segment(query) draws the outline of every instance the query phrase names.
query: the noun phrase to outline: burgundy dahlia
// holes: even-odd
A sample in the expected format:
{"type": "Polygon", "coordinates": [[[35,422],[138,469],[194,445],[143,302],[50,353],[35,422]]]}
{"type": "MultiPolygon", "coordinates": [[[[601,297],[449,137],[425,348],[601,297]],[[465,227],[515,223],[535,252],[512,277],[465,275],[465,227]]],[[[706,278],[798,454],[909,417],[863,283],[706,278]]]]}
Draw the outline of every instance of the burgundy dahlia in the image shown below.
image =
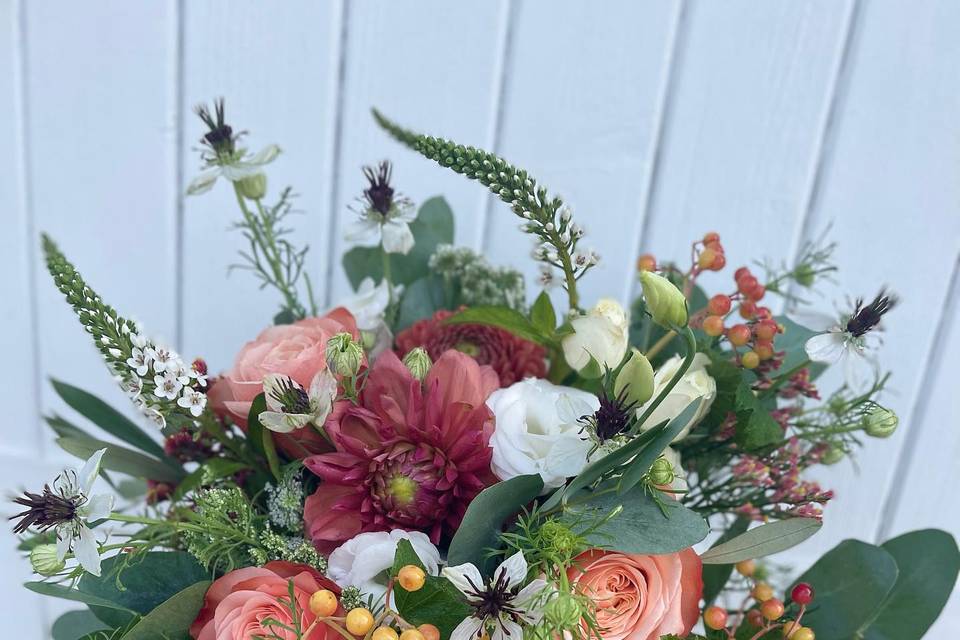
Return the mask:
{"type": "Polygon", "coordinates": [[[321,551],[328,552],[359,533],[398,528],[425,531],[435,543],[459,525],[470,501],[486,486],[495,482],[490,469],[491,454],[489,439],[493,429],[493,416],[484,401],[497,386],[494,371],[462,353],[450,350],[440,356],[421,385],[392,351],[379,356],[365,383],[358,403],[340,402],[325,425],[336,451],[307,457],[303,464],[323,480],[315,493],[306,500],[304,515],[307,534],[321,551]]]}
{"type": "Polygon", "coordinates": [[[431,317],[417,322],[396,336],[397,352],[401,357],[416,347],[424,347],[434,361],[446,351],[453,349],[473,357],[479,364],[491,366],[497,374],[501,388],[508,386],[527,377],[542,377],[546,376],[545,349],[536,343],[520,338],[500,328],[477,324],[444,324],[445,320],[455,313],[441,309],[431,317]]]}

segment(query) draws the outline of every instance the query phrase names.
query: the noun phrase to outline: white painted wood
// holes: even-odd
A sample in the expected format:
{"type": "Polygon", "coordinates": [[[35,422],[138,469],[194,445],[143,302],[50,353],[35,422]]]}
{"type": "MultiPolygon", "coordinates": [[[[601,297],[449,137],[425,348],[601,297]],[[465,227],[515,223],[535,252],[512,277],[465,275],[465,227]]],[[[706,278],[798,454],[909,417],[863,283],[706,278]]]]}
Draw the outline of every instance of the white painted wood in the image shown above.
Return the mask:
{"type": "Polygon", "coordinates": [[[438,194],[445,196],[456,214],[456,239],[460,243],[478,247],[485,200],[484,189],[398,145],[379,129],[369,113],[374,105],[387,116],[412,129],[482,147],[488,146],[494,132],[504,32],[508,13],[506,1],[482,2],[406,1],[385,3],[366,0],[349,3],[346,66],[344,74],[341,153],[337,163],[338,179],[334,215],[337,223],[333,229],[332,302],[351,291],[340,265],[340,256],[348,246],[341,236],[355,216],[348,208],[361,194],[366,184],[360,168],[390,157],[394,162],[395,187],[418,203],[438,194]]]}
{"type": "MultiPolygon", "coordinates": [[[[702,274],[700,283],[714,292],[733,290],[733,269],[766,257],[786,258],[790,253],[807,205],[806,199],[820,154],[819,142],[824,129],[846,37],[851,3],[828,0],[798,3],[787,0],[759,3],[741,0],[723,3],[693,1],[687,5],[680,52],[675,68],[669,113],[659,151],[657,175],[640,246],[662,261],[673,261],[686,270],[690,265],[691,244],[709,230],[719,232],[726,251],[727,270],[702,274]]],[[[632,272],[632,260],[616,263],[615,268],[632,272]]],[[[778,309],[778,300],[766,300],[778,309]]]]}
{"type": "MultiPolygon", "coordinates": [[[[324,296],[323,267],[326,255],[337,92],[341,14],[340,2],[293,2],[284,4],[223,1],[185,4],[183,18],[183,62],[184,188],[199,171],[199,141],[205,129],[191,110],[197,104],[222,96],[227,99],[227,120],[237,130],[251,131],[242,141],[254,151],[269,143],[280,143],[284,153],[269,167],[269,202],[288,184],[299,194],[295,207],[303,212],[288,219],[298,244],[309,243],[308,268],[321,304],[324,296]]],[[[184,352],[187,357],[204,356],[213,371],[229,368],[237,351],[270,323],[279,309],[280,296],[273,290],[258,290],[259,282],[243,270],[226,275],[227,266],[239,262],[238,250],[247,246],[239,232],[226,230],[241,216],[231,185],[222,181],[209,193],[184,199],[183,268],[183,310],[184,352]]]]}
{"type": "MultiPolygon", "coordinates": [[[[527,170],[555,194],[561,194],[587,230],[581,247],[598,250],[603,262],[581,281],[583,302],[590,305],[600,296],[621,298],[624,291],[623,261],[633,252],[640,227],[639,213],[652,164],[680,4],[675,2],[640,3],[622,2],[606,4],[602,13],[594,5],[577,2],[521,1],[515,17],[511,58],[507,62],[507,77],[498,155],[527,170]]],[[[520,220],[503,203],[493,202],[486,251],[492,260],[515,265],[530,277],[531,292],[538,270],[528,256],[532,248],[530,239],[518,230],[520,220]]]]}

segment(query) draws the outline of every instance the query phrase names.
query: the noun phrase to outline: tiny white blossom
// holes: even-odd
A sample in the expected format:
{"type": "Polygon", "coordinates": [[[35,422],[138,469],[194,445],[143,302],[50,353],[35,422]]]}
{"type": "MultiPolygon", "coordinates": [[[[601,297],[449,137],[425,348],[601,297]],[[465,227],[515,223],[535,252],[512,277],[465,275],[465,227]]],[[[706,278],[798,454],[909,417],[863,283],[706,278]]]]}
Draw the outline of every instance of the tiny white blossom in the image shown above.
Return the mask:
{"type": "Polygon", "coordinates": [[[183,390],[183,394],[178,398],[177,402],[178,406],[189,409],[191,413],[194,417],[199,417],[203,411],[207,402],[207,398],[205,394],[193,390],[188,387],[183,390]]]}
{"type": "Polygon", "coordinates": [[[141,377],[146,376],[149,371],[151,363],[151,359],[149,355],[140,348],[135,346],[131,352],[131,356],[126,361],[127,365],[136,371],[137,375],[141,377]]]}
{"type": "Polygon", "coordinates": [[[175,353],[163,347],[158,346],[146,348],[146,353],[152,362],[153,370],[157,373],[163,373],[166,369],[168,365],[174,362],[178,359],[175,353]]]}
{"type": "Polygon", "coordinates": [[[167,365],[166,372],[176,378],[181,384],[185,386],[189,384],[191,378],[190,371],[183,361],[178,358],[167,365]]]}
{"type": "Polygon", "coordinates": [[[168,372],[154,377],[154,382],[156,386],[154,393],[158,398],[164,398],[172,400],[176,399],[184,385],[171,373],[168,372]]]}

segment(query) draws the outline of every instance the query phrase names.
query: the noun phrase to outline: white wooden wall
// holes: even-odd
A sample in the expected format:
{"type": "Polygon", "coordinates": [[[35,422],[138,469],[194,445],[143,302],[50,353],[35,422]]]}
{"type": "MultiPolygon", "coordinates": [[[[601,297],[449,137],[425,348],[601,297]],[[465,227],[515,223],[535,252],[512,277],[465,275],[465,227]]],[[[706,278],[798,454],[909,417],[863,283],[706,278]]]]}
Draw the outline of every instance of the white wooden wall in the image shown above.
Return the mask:
{"type": "MultiPolygon", "coordinates": [[[[349,290],[338,266],[348,205],[363,185],[359,165],[390,156],[400,188],[417,200],[442,192],[457,212],[457,241],[533,273],[516,220],[480,188],[401,149],[375,127],[367,111],[372,104],[409,126],[494,150],[537,176],[570,201],[605,263],[584,284],[586,298],[633,293],[632,264],[640,251],[683,260],[690,240],[709,229],[721,232],[732,267],[761,255],[793,257],[802,242],[832,222],[842,271],[822,302],[827,311],[847,294],[871,294],[884,283],[898,290],[904,302],[890,318],[882,362],[895,371],[888,402],[901,416],[902,428],[887,441],[871,441],[855,467],[847,462],[822,475],[837,492],[822,534],[796,551],[801,566],[846,536],[880,540],[910,529],[935,525],[960,534],[956,486],[960,481],[960,403],[955,371],[960,355],[960,73],[960,4],[952,0],[623,0],[599,3],[565,0],[253,2],[249,0],[46,2],[0,0],[0,347],[3,357],[0,486],[13,489],[45,482],[64,461],[41,426],[40,414],[64,410],[46,384],[51,374],[123,403],[41,264],[37,234],[49,231],[104,297],[191,356],[204,354],[214,369],[226,367],[239,346],[270,321],[276,300],[241,274],[224,278],[241,238],[224,230],[237,215],[228,190],[185,200],[183,187],[199,167],[194,149],[202,130],[190,107],[226,95],[230,122],[252,131],[252,146],[278,141],[286,151],[271,169],[272,186],[293,184],[301,195],[297,228],[312,245],[309,268],[323,301],[333,302],[349,290]]],[[[8,541],[1,545],[0,609],[8,636],[40,639],[58,607],[18,588],[27,571],[8,541]]],[[[942,632],[960,624],[960,598],[955,597],[937,628],[942,632]]]]}

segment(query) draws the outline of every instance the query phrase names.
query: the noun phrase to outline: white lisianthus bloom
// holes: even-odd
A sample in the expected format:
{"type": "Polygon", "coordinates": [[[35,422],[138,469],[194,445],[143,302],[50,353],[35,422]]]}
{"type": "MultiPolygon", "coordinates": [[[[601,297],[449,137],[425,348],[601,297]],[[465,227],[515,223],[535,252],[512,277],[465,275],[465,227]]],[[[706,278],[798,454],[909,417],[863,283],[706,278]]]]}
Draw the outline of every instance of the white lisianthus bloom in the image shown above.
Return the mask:
{"type": "Polygon", "coordinates": [[[383,322],[384,314],[390,299],[388,283],[384,279],[378,286],[371,277],[367,277],[362,280],[353,297],[346,300],[341,304],[354,316],[358,330],[376,332],[383,322]]]}
{"type": "MultiPolygon", "coordinates": [[[[709,357],[702,353],[696,353],[690,367],[663,401],[640,427],[643,432],[666,420],[670,420],[680,414],[690,403],[699,398],[703,399],[695,416],[672,441],[677,442],[686,437],[692,428],[698,424],[708,413],[717,393],[716,381],[707,373],[706,367],[710,362],[709,357]]],[[[655,389],[652,400],[636,410],[638,416],[642,415],[678,371],[683,363],[683,356],[676,355],[666,361],[656,372],[654,378],[655,389]]]]}
{"type": "Polygon", "coordinates": [[[591,441],[581,437],[582,426],[578,421],[581,416],[594,413],[599,407],[599,401],[595,395],[577,389],[555,385],[543,379],[529,378],[508,387],[494,391],[487,400],[487,405],[494,414],[497,424],[489,443],[493,451],[491,469],[502,480],[522,475],[540,474],[544,482],[544,491],[562,486],[567,478],[577,475],[586,465],[591,441]]]}
{"type": "Polygon", "coordinates": [[[616,368],[622,361],[628,347],[629,329],[629,319],[627,313],[617,301],[610,299],[601,299],[587,314],[573,319],[571,323],[574,333],[564,337],[561,343],[566,361],[575,371],[580,371],[589,365],[592,356],[600,366],[612,369],[616,368]]]}
{"type": "Polygon", "coordinates": [[[337,380],[328,368],[324,368],[315,375],[308,391],[290,377],[278,374],[269,374],[263,378],[264,395],[268,410],[260,413],[259,418],[263,426],[275,432],[287,433],[310,424],[320,428],[331,412],[337,393],[337,380]]]}
{"type": "Polygon", "coordinates": [[[393,565],[399,541],[404,538],[409,541],[429,575],[438,575],[441,560],[439,551],[430,541],[429,537],[421,532],[395,529],[389,532],[371,532],[358,534],[333,551],[328,558],[327,576],[343,588],[354,585],[364,594],[372,595],[376,599],[384,595],[389,578],[388,574],[393,565]]]}

